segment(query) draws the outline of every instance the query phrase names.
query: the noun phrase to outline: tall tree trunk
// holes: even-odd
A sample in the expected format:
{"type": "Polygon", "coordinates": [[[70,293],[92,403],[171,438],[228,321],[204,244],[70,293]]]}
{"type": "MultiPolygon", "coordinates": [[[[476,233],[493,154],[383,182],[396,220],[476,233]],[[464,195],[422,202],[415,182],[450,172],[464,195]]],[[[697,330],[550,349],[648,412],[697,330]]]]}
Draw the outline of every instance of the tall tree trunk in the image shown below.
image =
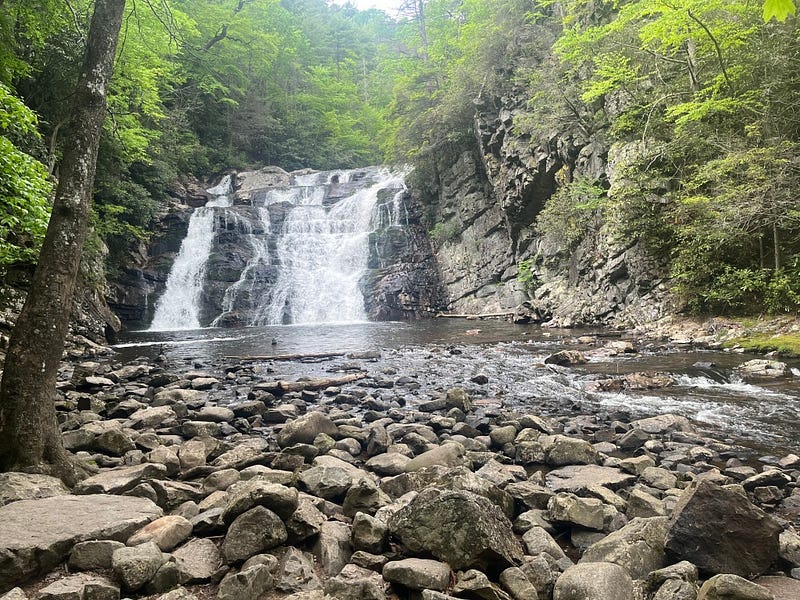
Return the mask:
{"type": "Polygon", "coordinates": [[[96,167],[97,154],[106,108],[107,88],[113,67],[115,52],[126,0],[97,0],[90,28],[83,68],[76,88],[69,132],[51,218],[28,296],[11,337],[0,388],[0,470],[15,470],[55,474],[71,485],[81,476],[81,470],[63,447],[57,422],[54,400],[58,369],[71,314],[73,294],[88,226],[91,194],[96,167]]]}
{"type": "Polygon", "coordinates": [[[773,222],[772,228],[774,252],[774,267],[777,272],[781,267],[780,239],[777,224],[773,222]]]}

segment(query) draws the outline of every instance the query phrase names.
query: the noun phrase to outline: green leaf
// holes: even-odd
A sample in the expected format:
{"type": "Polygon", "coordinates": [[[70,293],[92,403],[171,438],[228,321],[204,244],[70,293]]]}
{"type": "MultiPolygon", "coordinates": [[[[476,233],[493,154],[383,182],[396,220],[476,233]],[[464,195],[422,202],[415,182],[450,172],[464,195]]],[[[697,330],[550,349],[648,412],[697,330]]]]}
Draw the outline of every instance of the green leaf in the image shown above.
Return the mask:
{"type": "Polygon", "coordinates": [[[788,16],[796,14],[796,8],[794,0],[764,0],[763,9],[763,17],[765,22],[769,21],[773,18],[781,22],[785,21],[788,16]]]}

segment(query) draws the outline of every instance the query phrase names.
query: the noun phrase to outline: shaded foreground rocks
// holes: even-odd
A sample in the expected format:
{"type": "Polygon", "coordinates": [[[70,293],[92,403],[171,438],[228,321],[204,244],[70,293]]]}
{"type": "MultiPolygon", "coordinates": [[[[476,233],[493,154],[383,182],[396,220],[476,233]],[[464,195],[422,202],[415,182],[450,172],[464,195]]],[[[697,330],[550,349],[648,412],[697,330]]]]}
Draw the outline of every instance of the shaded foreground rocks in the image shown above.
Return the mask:
{"type": "MultiPolygon", "coordinates": [[[[215,370],[165,371],[163,366],[79,363],[61,388],[60,420],[66,445],[100,470],[69,493],[59,482],[38,476],[3,474],[0,481],[0,600],[52,599],[257,600],[288,598],[295,600],[449,600],[766,600],[800,582],[800,540],[794,529],[800,512],[800,457],[771,457],[766,468],[756,468],[743,448],[701,436],[685,418],[669,414],[628,422],[621,414],[548,417],[527,406],[472,396],[488,380],[466,376],[464,386],[425,390],[414,378],[365,357],[329,358],[328,372],[358,372],[360,377],[337,386],[272,385],[274,365],[230,364],[215,370]]],[[[570,351],[549,361],[547,368],[559,372],[585,358],[570,351]]]]}

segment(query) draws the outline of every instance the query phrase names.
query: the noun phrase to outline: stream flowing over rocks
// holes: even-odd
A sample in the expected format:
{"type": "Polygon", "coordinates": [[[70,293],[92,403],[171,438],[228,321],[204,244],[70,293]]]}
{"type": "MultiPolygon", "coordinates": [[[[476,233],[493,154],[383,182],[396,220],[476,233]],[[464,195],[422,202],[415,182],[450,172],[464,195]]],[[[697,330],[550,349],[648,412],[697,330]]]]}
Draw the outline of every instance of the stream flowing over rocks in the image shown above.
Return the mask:
{"type": "MultiPolygon", "coordinates": [[[[777,442],[785,426],[776,420],[772,437],[747,436],[731,424],[704,422],[702,415],[637,408],[648,395],[682,387],[681,374],[635,370],[641,361],[665,361],[675,350],[596,334],[550,340],[470,342],[480,331],[448,329],[449,344],[389,345],[378,350],[294,352],[235,358],[220,341],[217,355],[187,359],[203,345],[121,346],[115,356],[65,361],[60,375],[58,409],[65,446],[97,469],[71,491],[50,477],[13,473],[0,474],[0,592],[2,600],[151,598],[161,600],[290,598],[294,600],[360,599],[618,600],[781,599],[800,598],[800,491],[800,458],[777,442]],[[601,399],[626,397],[629,409],[601,399]],[[157,354],[146,359],[131,353],[151,349],[157,354]]],[[[768,393],[770,382],[791,381],[791,365],[759,364],[733,355],[725,374],[743,373],[750,391],[768,393]]]]}

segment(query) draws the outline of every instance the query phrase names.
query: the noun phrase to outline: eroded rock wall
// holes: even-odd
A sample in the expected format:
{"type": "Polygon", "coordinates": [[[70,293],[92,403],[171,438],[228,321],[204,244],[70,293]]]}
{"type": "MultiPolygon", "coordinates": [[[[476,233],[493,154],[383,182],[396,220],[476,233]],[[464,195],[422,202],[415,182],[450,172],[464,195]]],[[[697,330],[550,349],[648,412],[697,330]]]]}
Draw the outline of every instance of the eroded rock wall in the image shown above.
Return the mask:
{"type": "Polygon", "coordinates": [[[599,324],[617,326],[637,326],[661,317],[669,310],[663,264],[650,256],[640,245],[617,239],[601,229],[589,232],[571,249],[564,240],[546,239],[535,230],[536,218],[559,187],[578,178],[603,182],[613,193],[626,185],[621,168],[637,150],[631,146],[610,148],[601,135],[559,132],[542,142],[520,132],[516,124],[531,115],[521,99],[511,96],[478,105],[475,123],[477,142],[474,150],[440,162],[435,193],[420,200],[430,206],[431,233],[450,312],[458,313],[486,313],[511,312],[524,303],[529,317],[556,325],[599,324]],[[531,268],[529,285],[520,284],[518,265],[524,260],[531,268]]]}

